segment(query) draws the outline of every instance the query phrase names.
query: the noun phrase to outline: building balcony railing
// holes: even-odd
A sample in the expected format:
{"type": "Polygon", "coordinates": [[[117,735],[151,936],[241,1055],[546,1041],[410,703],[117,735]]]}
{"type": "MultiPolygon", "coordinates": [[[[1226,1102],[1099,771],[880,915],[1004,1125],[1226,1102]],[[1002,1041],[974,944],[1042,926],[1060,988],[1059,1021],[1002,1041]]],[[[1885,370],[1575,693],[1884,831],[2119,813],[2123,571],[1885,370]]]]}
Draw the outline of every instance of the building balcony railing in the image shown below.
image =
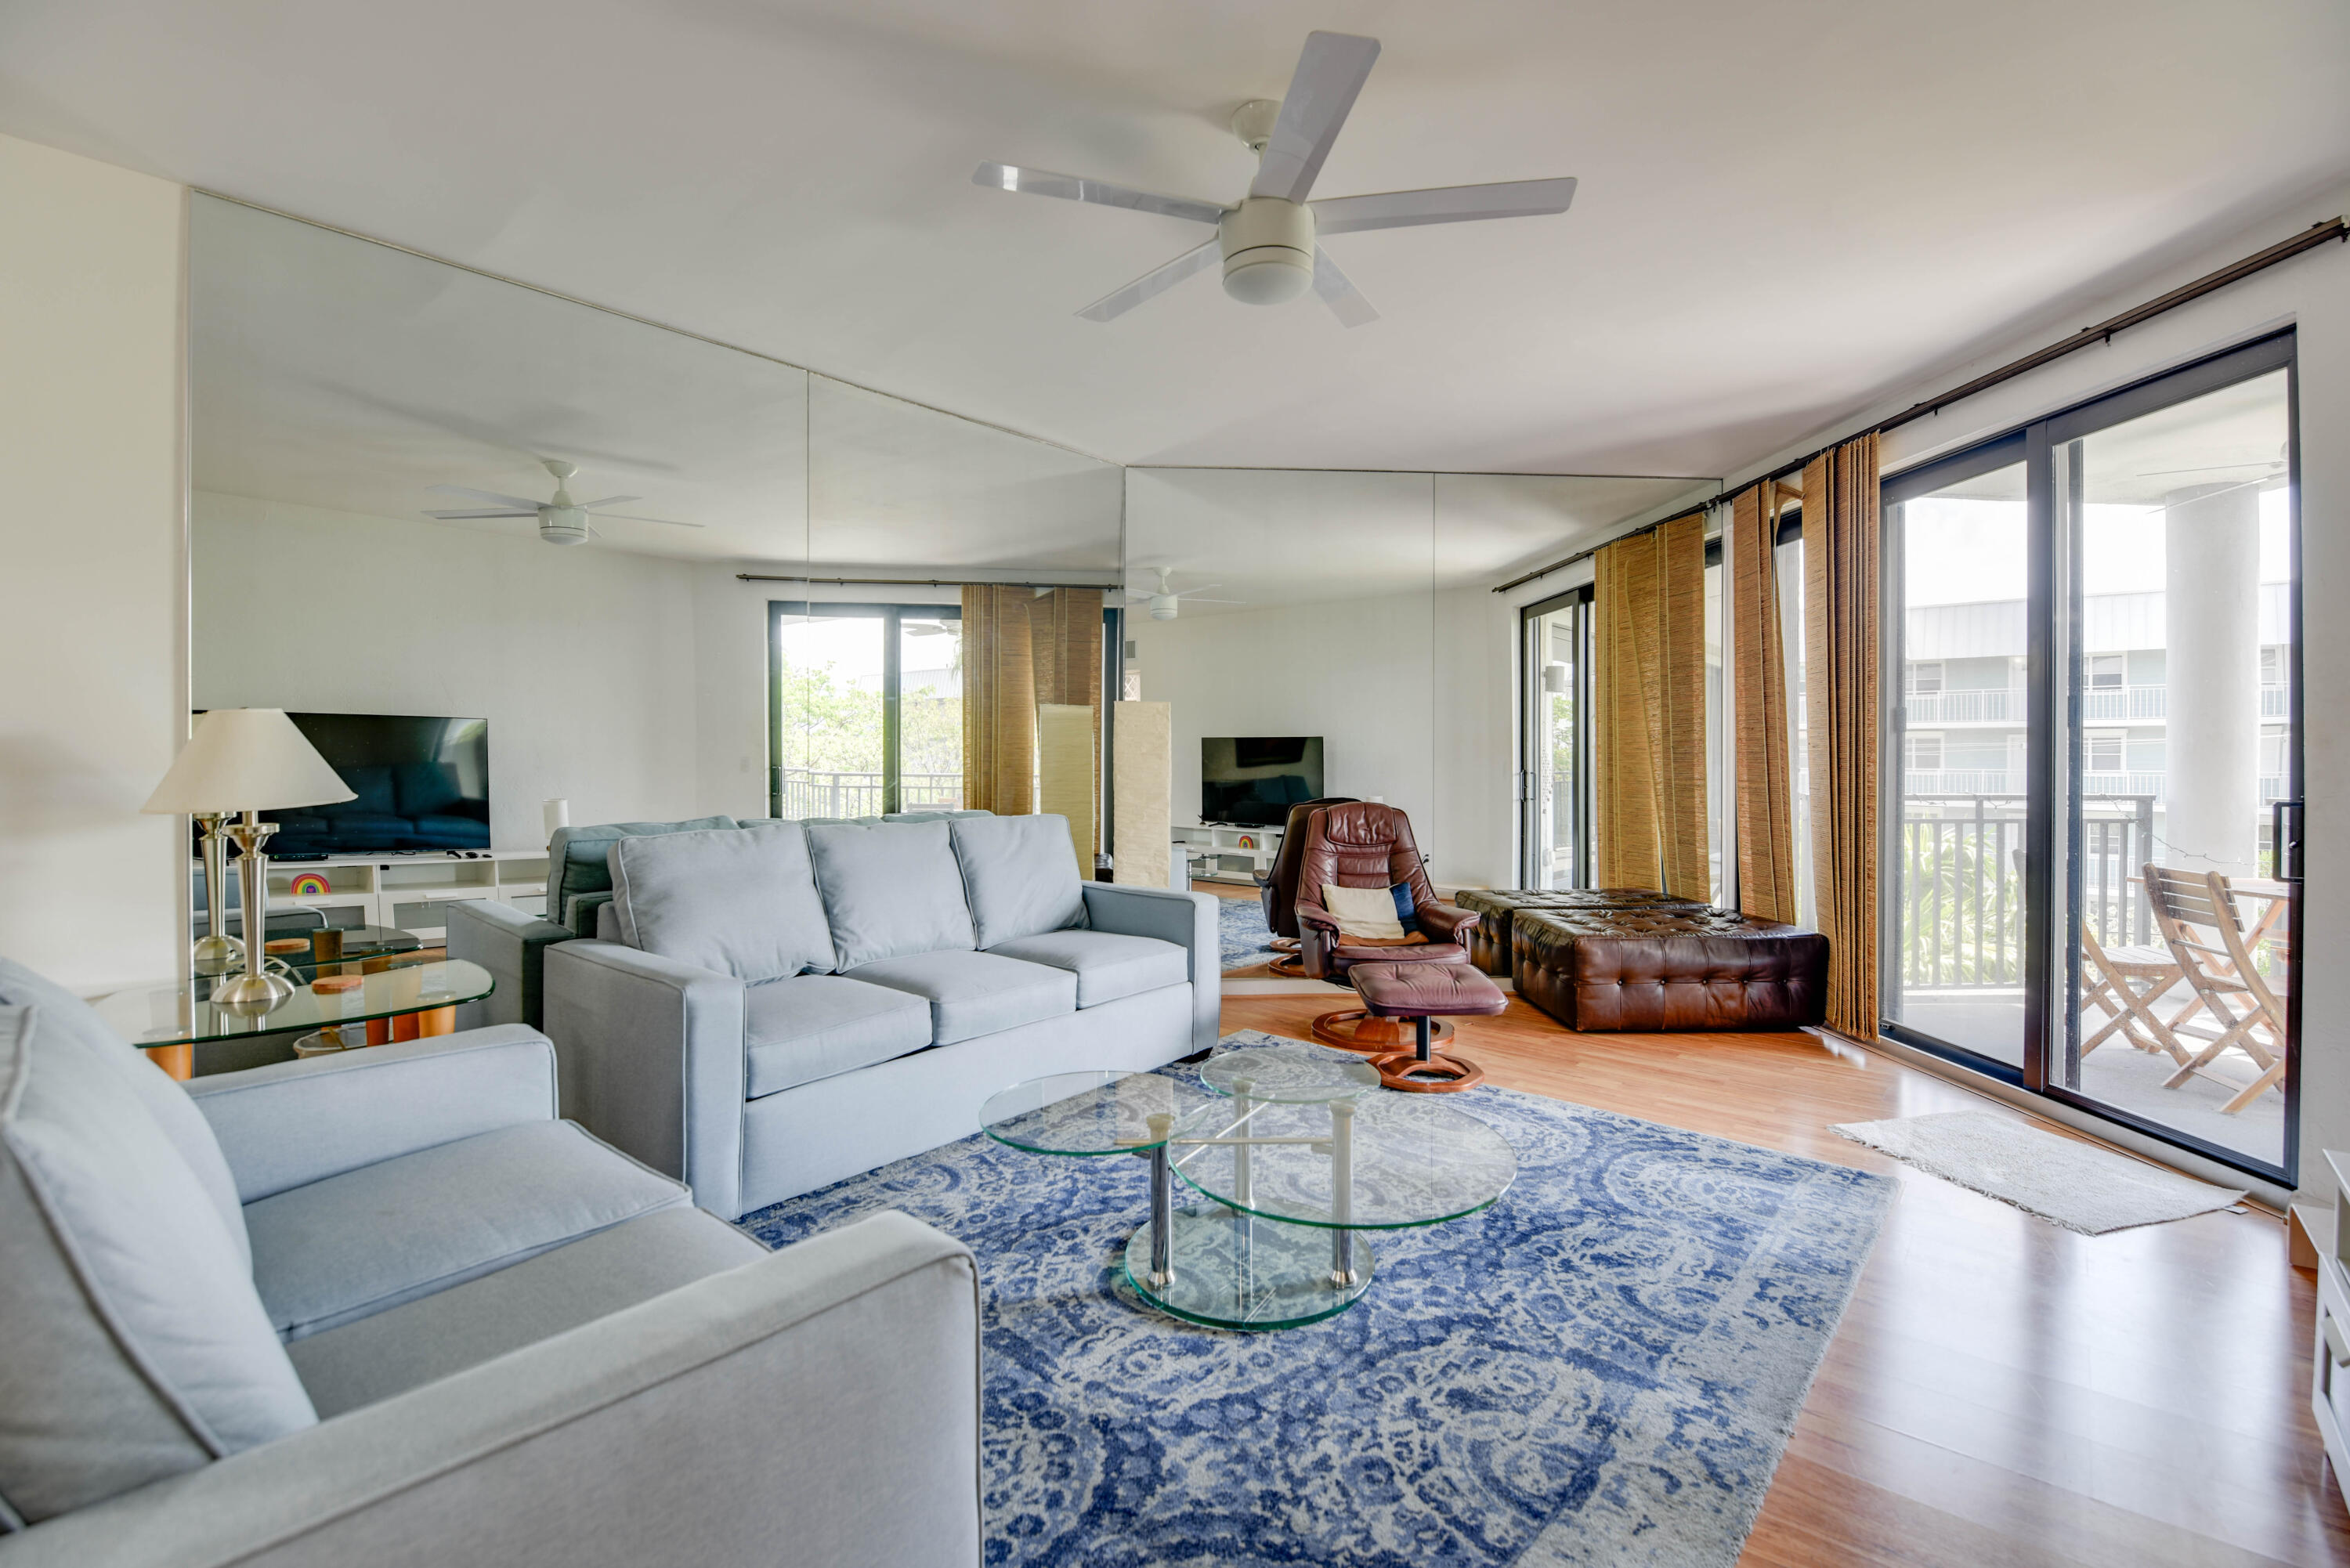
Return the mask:
{"type": "MultiPolygon", "coordinates": [[[[872,816],[884,813],[882,773],[784,768],[775,771],[779,814],[785,818],[872,816]]],[[[904,774],[899,776],[899,798],[897,809],[903,812],[961,809],[962,797],[962,774],[904,774]]]]}
{"type": "MultiPolygon", "coordinates": [[[[2018,687],[1908,693],[1905,699],[1908,724],[1912,728],[1983,723],[2022,725],[2026,720],[2026,692],[2018,687]]],[[[2167,720],[2167,684],[2091,688],[2082,694],[2085,718],[2089,722],[2144,722],[2167,720]]],[[[2282,684],[2262,684],[2259,693],[2260,714],[2264,720],[2290,717],[2289,688],[2282,684]]]]}

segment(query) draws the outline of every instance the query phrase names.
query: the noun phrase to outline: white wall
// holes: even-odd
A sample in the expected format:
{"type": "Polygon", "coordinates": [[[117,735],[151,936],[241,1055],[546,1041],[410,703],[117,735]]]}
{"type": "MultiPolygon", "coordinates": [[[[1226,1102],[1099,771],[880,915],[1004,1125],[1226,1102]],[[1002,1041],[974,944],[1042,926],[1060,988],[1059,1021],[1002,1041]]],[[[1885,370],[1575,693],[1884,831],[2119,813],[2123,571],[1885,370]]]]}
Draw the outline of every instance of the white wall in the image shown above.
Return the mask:
{"type": "Polygon", "coordinates": [[[1440,834],[1430,732],[1433,702],[1432,596],[1423,592],[1157,621],[1139,613],[1127,622],[1142,675],[1142,699],[1171,704],[1174,821],[1199,823],[1201,740],[1205,735],[1323,735],[1326,788],[1331,794],[1385,800],[1408,813],[1438,880],[1453,881],[1440,834]]]}
{"type": "Polygon", "coordinates": [[[180,186],[4,136],[0,140],[0,952],[84,993],[176,974],[181,965],[182,873],[171,851],[182,823],[139,813],[186,733],[186,690],[180,333],[184,222],[180,186]]]}
{"type": "Polygon", "coordinates": [[[598,549],[550,547],[517,524],[514,537],[198,492],[192,521],[194,706],[271,706],[292,710],[484,716],[490,723],[494,844],[502,848],[544,846],[541,801],[567,796],[574,822],[678,819],[727,808],[707,804],[694,767],[698,738],[696,569],[683,562],[598,549]]]}

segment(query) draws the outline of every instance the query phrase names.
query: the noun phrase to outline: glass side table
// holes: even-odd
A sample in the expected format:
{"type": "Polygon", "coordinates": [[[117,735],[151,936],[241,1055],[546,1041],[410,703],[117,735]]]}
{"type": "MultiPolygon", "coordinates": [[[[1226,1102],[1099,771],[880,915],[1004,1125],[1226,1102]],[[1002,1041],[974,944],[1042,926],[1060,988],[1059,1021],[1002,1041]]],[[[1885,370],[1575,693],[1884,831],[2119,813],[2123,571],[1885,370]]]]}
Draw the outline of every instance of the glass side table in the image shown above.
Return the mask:
{"type": "Polygon", "coordinates": [[[200,976],[182,985],[120,991],[91,1003],[109,1024],[176,1078],[192,1075],[195,1044],[300,1031],[338,1031],[357,1025],[363,1040],[344,1039],[356,1044],[452,1033],[455,1006],[492,995],[495,981],[484,967],[463,961],[418,962],[375,960],[339,965],[295,965],[296,991],[269,1011],[257,1014],[228,1012],[210,1001],[217,977],[200,976]]]}

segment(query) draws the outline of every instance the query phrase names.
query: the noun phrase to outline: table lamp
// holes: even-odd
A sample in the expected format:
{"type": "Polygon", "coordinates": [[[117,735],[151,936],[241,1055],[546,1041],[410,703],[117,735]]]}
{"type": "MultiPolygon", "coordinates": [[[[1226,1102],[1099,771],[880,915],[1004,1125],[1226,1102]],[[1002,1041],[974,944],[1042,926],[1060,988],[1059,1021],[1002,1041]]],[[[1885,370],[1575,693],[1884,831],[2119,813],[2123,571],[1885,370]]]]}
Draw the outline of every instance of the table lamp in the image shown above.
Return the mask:
{"type": "MultiPolygon", "coordinates": [[[[266,914],[265,844],[278,824],[260,820],[262,810],[351,800],[356,795],[281,710],[224,709],[199,715],[186,745],[141,811],[152,814],[186,814],[207,822],[205,858],[212,936],[224,936],[221,839],[224,836],[238,845],[244,924],[244,973],[225,977],[214,987],[210,1000],[224,1010],[254,1015],[265,1012],[292,994],[291,983],[265,970],[266,914]]],[[[207,960],[207,944],[199,944],[198,961],[219,961],[216,949],[207,960]]]]}

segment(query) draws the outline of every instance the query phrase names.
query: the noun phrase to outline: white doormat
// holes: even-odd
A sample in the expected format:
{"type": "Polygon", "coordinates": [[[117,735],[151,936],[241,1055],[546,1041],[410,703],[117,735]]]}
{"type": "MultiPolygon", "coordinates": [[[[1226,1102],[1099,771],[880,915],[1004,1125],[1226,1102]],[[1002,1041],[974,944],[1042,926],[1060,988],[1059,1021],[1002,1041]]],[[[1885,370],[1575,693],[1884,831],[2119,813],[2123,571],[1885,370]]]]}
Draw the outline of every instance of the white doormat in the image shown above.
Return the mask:
{"type": "Polygon", "coordinates": [[[1969,1189],[2005,1202],[2074,1231],[2094,1235],[2230,1208],[2246,1195],[2242,1190],[2222,1189],[2079,1140],[2041,1130],[2021,1120],[1979,1112],[1950,1112],[1833,1127],[1831,1130],[1969,1189]]]}

